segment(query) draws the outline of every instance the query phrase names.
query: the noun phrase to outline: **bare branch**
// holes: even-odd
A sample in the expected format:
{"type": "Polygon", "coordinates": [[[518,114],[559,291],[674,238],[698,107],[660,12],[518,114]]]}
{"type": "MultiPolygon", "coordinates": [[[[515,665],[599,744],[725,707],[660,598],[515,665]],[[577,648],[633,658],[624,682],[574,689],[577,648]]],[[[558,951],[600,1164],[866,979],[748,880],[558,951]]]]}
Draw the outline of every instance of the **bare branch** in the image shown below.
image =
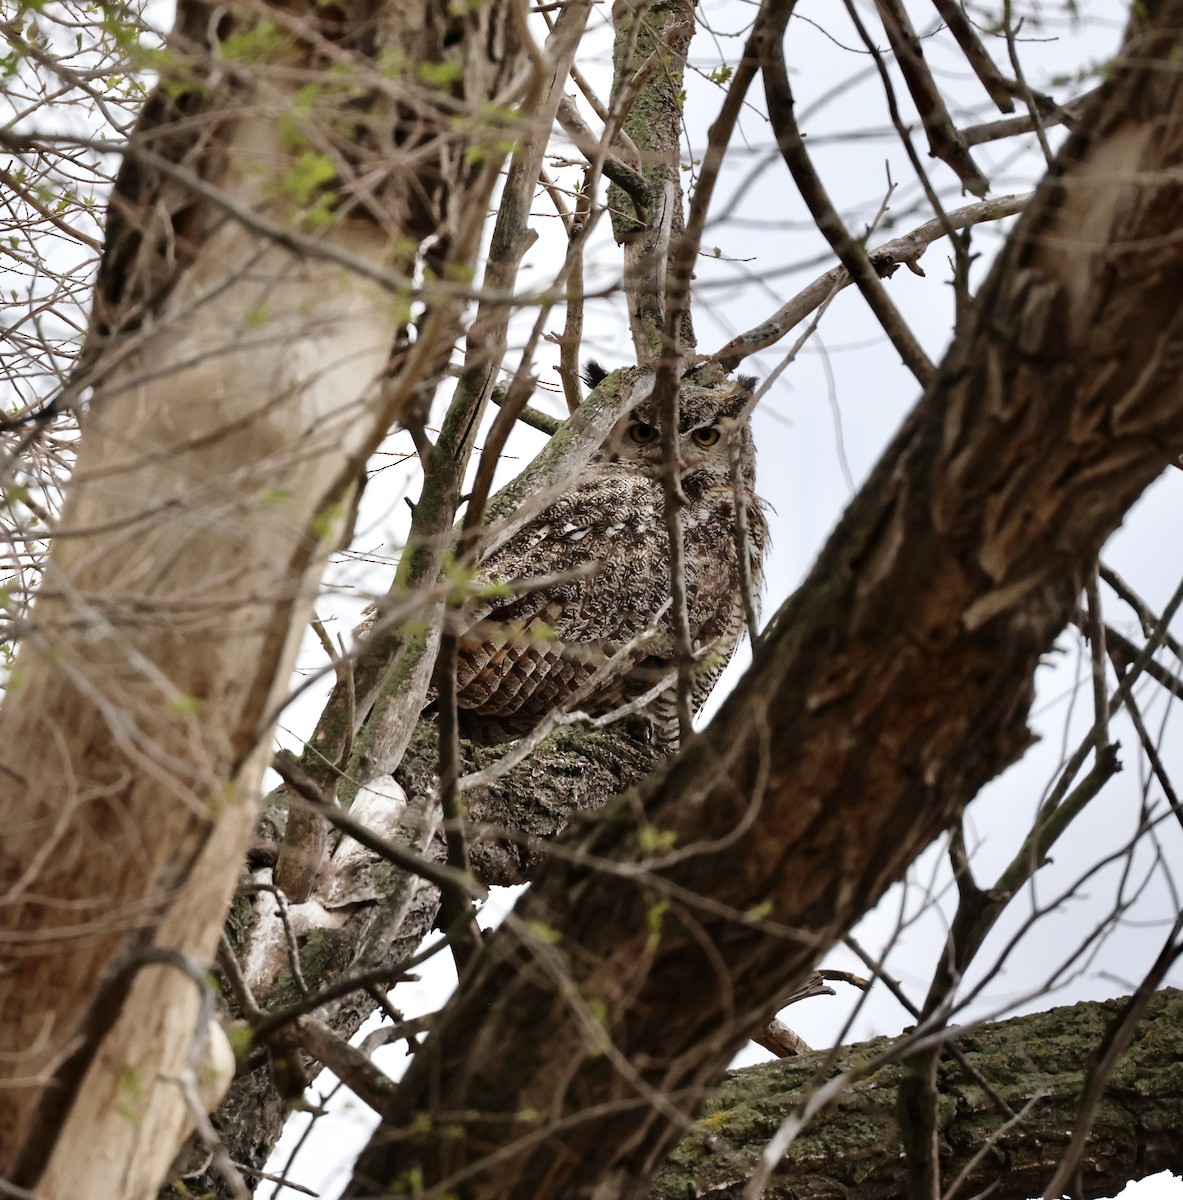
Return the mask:
{"type": "Polygon", "coordinates": [[[876,6],[899,67],[906,81],[926,133],[932,154],[946,163],[954,172],[968,191],[980,197],[984,196],[990,184],[977,167],[954,127],[943,98],[932,77],[923,56],[921,45],[901,0],[876,0],[876,6]]]}
{"type": "Polygon", "coordinates": [[[969,19],[961,7],[953,0],[934,0],[934,4],[941,18],[953,34],[966,58],[991,98],[1002,112],[1011,113],[1014,107],[1012,97],[1016,85],[1001,74],[977,35],[969,19]]]}
{"type": "MultiPolygon", "coordinates": [[[[888,276],[901,264],[918,271],[917,262],[929,245],[946,235],[947,228],[962,229],[987,221],[1002,219],[1022,212],[1031,199],[1031,193],[1001,197],[996,200],[980,201],[947,213],[944,220],[933,218],[909,233],[889,241],[867,252],[867,258],[877,275],[888,276]]],[[[747,357],[776,343],[831,296],[852,282],[850,272],[840,265],[820,276],[762,324],[734,338],[713,355],[727,370],[732,370],[747,357]]]]}
{"type": "Polygon", "coordinates": [[[773,23],[773,32],[765,44],[763,71],[770,119],[782,154],[807,206],[838,257],[857,285],[907,366],[922,386],[927,386],[935,374],[935,369],[883,288],[882,284],[865,251],[850,234],[832,204],[810,161],[793,116],[793,98],[783,55],[783,26],[779,15],[773,23]]]}

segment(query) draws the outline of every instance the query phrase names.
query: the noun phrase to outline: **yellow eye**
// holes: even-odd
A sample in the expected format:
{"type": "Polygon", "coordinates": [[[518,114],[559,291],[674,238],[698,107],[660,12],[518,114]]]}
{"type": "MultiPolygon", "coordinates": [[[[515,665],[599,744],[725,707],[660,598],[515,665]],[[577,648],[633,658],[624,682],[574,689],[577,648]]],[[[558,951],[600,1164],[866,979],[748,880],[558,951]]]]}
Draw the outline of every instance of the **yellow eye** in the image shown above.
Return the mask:
{"type": "Polygon", "coordinates": [[[696,429],[692,432],[691,436],[693,441],[700,446],[707,447],[715,445],[719,441],[721,434],[717,426],[709,426],[696,429]]]}
{"type": "Polygon", "coordinates": [[[659,436],[659,432],[653,425],[640,421],[632,421],[629,426],[629,436],[633,442],[643,445],[653,443],[659,436]]]}

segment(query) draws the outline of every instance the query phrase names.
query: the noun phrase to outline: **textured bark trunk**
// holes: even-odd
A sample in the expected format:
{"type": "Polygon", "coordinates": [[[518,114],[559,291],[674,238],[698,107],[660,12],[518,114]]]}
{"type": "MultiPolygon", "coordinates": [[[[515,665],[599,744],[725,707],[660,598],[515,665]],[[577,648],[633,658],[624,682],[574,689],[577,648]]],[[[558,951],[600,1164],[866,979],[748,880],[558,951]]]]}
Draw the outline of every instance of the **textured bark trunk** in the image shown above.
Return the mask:
{"type": "Polygon", "coordinates": [[[504,149],[504,133],[486,107],[520,100],[531,75],[509,16],[427,0],[407,5],[275,6],[272,22],[190,0],[179,11],[175,56],[133,136],[111,207],[82,384],[94,386],[84,417],[76,471],[25,643],[0,718],[3,847],[0,851],[0,1174],[43,1197],[152,1195],[189,1121],[177,1080],[205,1023],[197,1018],[202,969],[211,960],[250,836],[272,729],[328,548],[366,458],[412,397],[433,384],[447,359],[463,298],[438,297],[426,336],[387,370],[398,324],[395,291],[406,287],[424,238],[440,273],[471,271],[484,213],[504,149]],[[309,115],[292,66],[337,68],[309,115]],[[399,89],[388,82],[395,58],[406,73],[399,89]]]}
{"type": "Polygon", "coordinates": [[[1180,372],[1183,196],[1176,173],[1183,155],[1183,83],[1175,70],[1183,3],[1143,5],[1123,55],[1020,223],[979,298],[974,319],[827,546],[808,581],[780,612],[756,648],[752,668],[709,729],[635,795],[609,811],[576,860],[557,856],[444,1012],[358,1165],[348,1196],[421,1186],[484,1199],[641,1195],[689,1116],[771,1002],[794,985],[986,782],[1025,750],[1034,670],[1068,617],[1087,566],[1139,494],[1183,448],[1183,379],[1180,372]],[[426,1130],[416,1117],[424,1111],[443,1115],[426,1130]]]}

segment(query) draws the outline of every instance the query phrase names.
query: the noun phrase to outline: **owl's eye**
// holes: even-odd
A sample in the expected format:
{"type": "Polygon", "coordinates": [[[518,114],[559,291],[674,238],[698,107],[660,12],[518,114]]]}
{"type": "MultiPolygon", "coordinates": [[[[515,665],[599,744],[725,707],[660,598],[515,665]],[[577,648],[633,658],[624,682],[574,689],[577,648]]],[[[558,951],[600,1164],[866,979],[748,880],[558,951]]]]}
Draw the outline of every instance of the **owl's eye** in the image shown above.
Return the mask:
{"type": "Polygon", "coordinates": [[[629,426],[629,436],[633,442],[643,445],[653,443],[659,436],[659,431],[653,425],[640,421],[632,421],[629,426]]]}
{"type": "Polygon", "coordinates": [[[717,426],[708,426],[693,430],[691,434],[692,440],[700,446],[707,447],[715,445],[719,441],[721,434],[717,426]]]}

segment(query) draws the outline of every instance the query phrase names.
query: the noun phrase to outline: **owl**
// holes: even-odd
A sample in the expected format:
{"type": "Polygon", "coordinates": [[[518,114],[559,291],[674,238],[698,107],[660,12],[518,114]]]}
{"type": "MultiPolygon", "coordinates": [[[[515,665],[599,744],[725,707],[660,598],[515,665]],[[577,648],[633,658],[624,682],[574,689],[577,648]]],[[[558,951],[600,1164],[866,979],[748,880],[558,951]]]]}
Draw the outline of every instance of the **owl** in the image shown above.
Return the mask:
{"type": "MultiPolygon", "coordinates": [[[[457,684],[460,735],[486,745],[528,733],[556,708],[602,716],[657,690],[644,709],[658,741],[676,742],[676,661],[659,417],[651,404],[638,406],[618,423],[598,456],[570,489],[480,563],[473,594],[496,595],[502,584],[507,598],[479,601],[469,612],[459,640],[457,684]]],[[[734,651],[744,627],[730,447],[738,441],[738,472],[747,505],[747,550],[754,593],[759,587],[768,532],[762,504],[754,492],[755,453],[747,411],[754,380],[743,378],[710,388],[683,383],[680,393],[679,453],[682,462],[681,485],[687,501],[683,515],[686,602],[693,650],[693,704],[699,709],[734,651]]],[[[605,373],[593,362],[586,377],[593,386],[605,373]]]]}

